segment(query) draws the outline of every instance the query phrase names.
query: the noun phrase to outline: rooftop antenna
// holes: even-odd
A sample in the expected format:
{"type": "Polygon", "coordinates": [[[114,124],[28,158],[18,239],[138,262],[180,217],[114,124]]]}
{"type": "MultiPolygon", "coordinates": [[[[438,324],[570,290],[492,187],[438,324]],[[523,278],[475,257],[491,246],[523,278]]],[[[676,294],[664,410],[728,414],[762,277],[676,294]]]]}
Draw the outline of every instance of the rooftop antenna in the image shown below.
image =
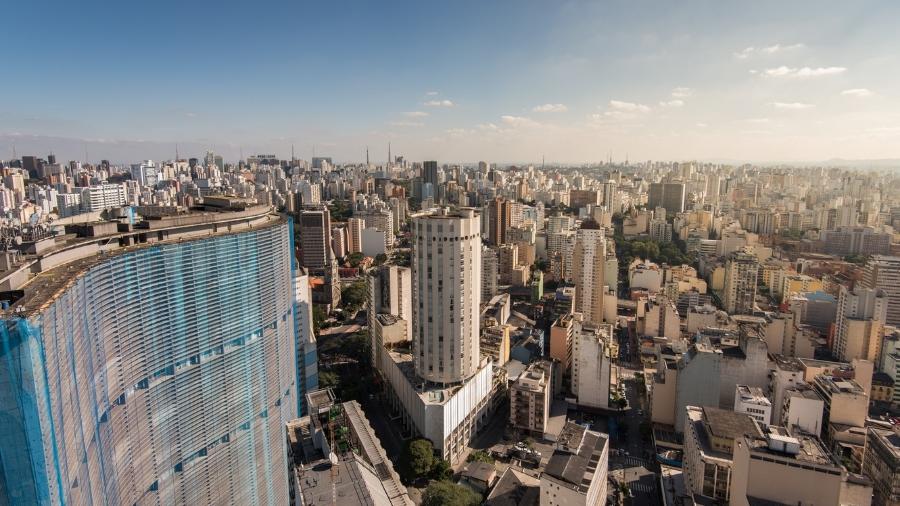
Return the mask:
{"type": "Polygon", "coordinates": [[[392,165],[391,164],[391,143],[389,140],[388,147],[388,166],[392,165]]]}
{"type": "Polygon", "coordinates": [[[541,168],[542,172],[544,169],[545,161],[545,157],[542,153],[542,161],[541,168]]]}
{"type": "Polygon", "coordinates": [[[291,160],[292,162],[295,161],[295,154],[294,149],[294,145],[292,142],[291,149],[291,160]]]}
{"type": "Polygon", "coordinates": [[[85,158],[84,160],[87,165],[89,162],[88,152],[86,143],[84,145],[85,158]]]}
{"type": "Polygon", "coordinates": [[[12,144],[12,148],[13,160],[19,159],[17,157],[17,156],[15,143],[12,144]]]}
{"type": "Polygon", "coordinates": [[[178,145],[176,142],[175,147],[175,161],[176,165],[179,159],[178,146],[178,145]]]}
{"type": "Polygon", "coordinates": [[[366,164],[367,166],[370,164],[369,153],[368,146],[366,146],[366,164]]]}

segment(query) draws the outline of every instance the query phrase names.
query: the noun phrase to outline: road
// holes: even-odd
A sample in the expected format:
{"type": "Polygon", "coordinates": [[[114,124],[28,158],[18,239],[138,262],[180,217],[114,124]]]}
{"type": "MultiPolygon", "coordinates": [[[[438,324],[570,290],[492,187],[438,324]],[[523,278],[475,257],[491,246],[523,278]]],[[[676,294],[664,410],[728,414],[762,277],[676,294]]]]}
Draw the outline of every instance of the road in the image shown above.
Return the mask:
{"type": "Polygon", "coordinates": [[[627,328],[623,328],[617,335],[620,347],[619,368],[619,381],[624,385],[628,406],[620,415],[615,416],[615,433],[611,439],[614,451],[610,453],[610,475],[627,483],[633,495],[633,505],[652,505],[661,504],[658,489],[656,472],[658,468],[652,448],[652,442],[644,440],[641,434],[641,425],[649,416],[645,398],[633,376],[636,372],[640,372],[638,344],[627,328]]]}

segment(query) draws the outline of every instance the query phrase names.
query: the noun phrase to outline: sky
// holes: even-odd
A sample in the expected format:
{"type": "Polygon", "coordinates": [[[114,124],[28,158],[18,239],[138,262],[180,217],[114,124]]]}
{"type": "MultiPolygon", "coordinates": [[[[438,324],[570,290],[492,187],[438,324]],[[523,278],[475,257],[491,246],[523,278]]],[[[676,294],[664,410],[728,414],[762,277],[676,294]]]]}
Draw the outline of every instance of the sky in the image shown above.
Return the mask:
{"type": "Polygon", "coordinates": [[[60,159],[129,161],[173,158],[177,144],[182,156],[199,156],[209,148],[229,159],[261,152],[288,158],[293,144],[297,157],[330,156],[341,162],[365,161],[367,145],[372,162],[384,162],[390,141],[393,153],[414,160],[520,162],[584,163],[612,159],[776,161],[900,158],[900,1],[531,1],[527,0],[252,2],[99,2],[12,1],[4,10],[7,21],[0,49],[0,159],[17,155],[57,153],[60,159]]]}

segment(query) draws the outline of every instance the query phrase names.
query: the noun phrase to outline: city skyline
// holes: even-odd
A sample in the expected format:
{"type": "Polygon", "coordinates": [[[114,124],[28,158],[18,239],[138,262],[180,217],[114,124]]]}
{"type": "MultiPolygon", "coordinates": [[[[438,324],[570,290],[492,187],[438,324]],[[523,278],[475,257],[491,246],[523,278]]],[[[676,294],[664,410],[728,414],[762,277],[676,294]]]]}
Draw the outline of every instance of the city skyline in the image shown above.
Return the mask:
{"type": "Polygon", "coordinates": [[[12,158],[13,144],[18,155],[57,153],[61,159],[126,161],[173,158],[176,149],[196,156],[210,148],[231,160],[261,152],[309,158],[315,152],[342,162],[364,162],[367,146],[373,163],[384,163],[390,141],[394,153],[421,160],[581,163],[612,160],[683,159],[778,162],[900,158],[900,109],[897,37],[890,24],[900,7],[890,2],[728,6],[702,4],[605,5],[576,2],[557,4],[498,2],[468,10],[465,6],[405,3],[372,6],[350,2],[347,6],[274,4],[256,24],[247,24],[248,12],[241,6],[131,6],[112,10],[93,5],[60,5],[49,18],[38,6],[20,5],[20,25],[30,27],[30,37],[10,37],[5,57],[18,76],[3,81],[0,88],[11,100],[0,108],[0,159],[12,158]],[[162,30],[152,37],[135,30],[134,20],[162,30]],[[266,21],[287,19],[289,28],[268,27],[266,21]]]}

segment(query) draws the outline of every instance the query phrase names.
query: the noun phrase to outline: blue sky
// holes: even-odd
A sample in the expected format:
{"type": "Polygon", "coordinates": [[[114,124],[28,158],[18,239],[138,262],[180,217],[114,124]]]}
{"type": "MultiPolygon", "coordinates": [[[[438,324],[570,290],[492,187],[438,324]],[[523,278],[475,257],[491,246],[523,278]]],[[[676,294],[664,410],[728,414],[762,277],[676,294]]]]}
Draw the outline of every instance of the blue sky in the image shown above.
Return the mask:
{"type": "Polygon", "coordinates": [[[7,71],[0,81],[0,158],[8,157],[14,142],[19,153],[54,149],[60,156],[123,159],[171,157],[176,141],[186,155],[210,147],[230,157],[261,151],[287,156],[293,143],[299,155],[330,154],[342,161],[363,160],[367,144],[374,160],[384,160],[387,142],[412,159],[522,161],[582,162],[607,158],[662,159],[820,160],[834,157],[857,158],[900,157],[900,2],[533,1],[303,2],[252,3],[155,1],[102,4],[87,2],[14,2],[0,55],[7,71]]]}

